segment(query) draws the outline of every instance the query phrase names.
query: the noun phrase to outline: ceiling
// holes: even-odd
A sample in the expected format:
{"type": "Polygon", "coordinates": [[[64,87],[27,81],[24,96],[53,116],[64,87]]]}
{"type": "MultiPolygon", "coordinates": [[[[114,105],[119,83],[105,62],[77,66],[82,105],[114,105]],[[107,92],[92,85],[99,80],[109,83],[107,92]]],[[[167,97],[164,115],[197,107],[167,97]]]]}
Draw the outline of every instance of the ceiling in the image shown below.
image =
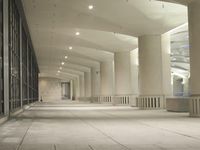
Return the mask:
{"type": "Polygon", "coordinates": [[[174,4],[161,1],[151,0],[22,0],[28,24],[36,54],[41,74],[47,74],[55,77],[60,66],[63,68],[60,74],[60,77],[66,76],[66,78],[76,77],[81,72],[85,72],[93,68],[99,69],[100,63],[104,61],[110,61],[114,59],[114,52],[130,51],[136,49],[138,46],[137,37],[148,34],[162,34],[178,26],[187,22],[187,8],[182,5],[174,4]],[[94,9],[90,10],[87,8],[90,4],[94,5],[94,9]],[[76,31],[80,33],[80,35],[76,35],[76,31]],[[66,64],[61,65],[62,61],[66,64]],[[73,47],[70,51],[69,47],[73,47]],[[64,59],[66,55],[68,58],[64,59]]]}

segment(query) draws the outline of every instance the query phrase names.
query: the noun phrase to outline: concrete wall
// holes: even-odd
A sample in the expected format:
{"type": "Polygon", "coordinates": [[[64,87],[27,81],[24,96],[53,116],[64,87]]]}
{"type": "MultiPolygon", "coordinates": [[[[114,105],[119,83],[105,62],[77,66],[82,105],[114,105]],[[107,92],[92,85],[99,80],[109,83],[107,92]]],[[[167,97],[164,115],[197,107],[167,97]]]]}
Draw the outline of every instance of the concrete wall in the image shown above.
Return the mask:
{"type": "Polygon", "coordinates": [[[56,78],[44,77],[40,77],[39,80],[39,95],[41,99],[41,95],[43,100],[44,101],[54,101],[61,100],[61,84],[62,80],[56,78]]]}

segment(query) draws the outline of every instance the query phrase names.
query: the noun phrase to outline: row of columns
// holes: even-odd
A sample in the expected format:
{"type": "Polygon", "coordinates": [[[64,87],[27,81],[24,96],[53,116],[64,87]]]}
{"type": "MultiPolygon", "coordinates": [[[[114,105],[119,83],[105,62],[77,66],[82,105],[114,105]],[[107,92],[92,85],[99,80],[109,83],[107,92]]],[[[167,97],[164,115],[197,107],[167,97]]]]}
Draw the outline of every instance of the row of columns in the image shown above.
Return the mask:
{"type": "MultiPolygon", "coordinates": [[[[168,34],[163,35],[151,35],[143,36],[139,37],[139,95],[146,96],[171,95],[171,83],[170,60],[170,55],[169,51],[170,47],[170,39],[168,34]]],[[[132,87],[138,84],[137,77],[137,64],[131,64],[131,52],[119,52],[115,53],[114,58],[114,62],[101,62],[101,95],[130,95],[137,94],[137,87],[132,87]],[[131,76],[135,76],[134,80],[131,76]]],[[[133,58],[135,60],[137,56],[133,58]]]]}
{"type": "MultiPolygon", "coordinates": [[[[86,96],[88,97],[98,95],[106,96],[119,95],[126,95],[139,94],[139,96],[162,96],[164,97],[172,95],[171,84],[170,57],[170,35],[168,33],[161,35],[146,35],[138,37],[139,57],[139,67],[135,62],[135,67],[132,59],[136,59],[136,54],[134,58],[129,51],[123,52],[116,52],[114,55],[114,61],[101,62],[100,67],[100,72],[96,71],[92,73],[85,73],[85,77],[80,79],[80,89],[86,89],[86,91],[80,90],[80,96],[86,96]],[[100,79],[96,85],[101,85],[96,91],[100,90],[100,93],[92,91],[94,89],[96,81],[95,74],[98,74],[100,79]],[[137,76],[136,72],[140,72],[137,76]]],[[[188,4],[189,24],[190,53],[190,67],[191,65],[190,73],[191,71],[190,80],[190,93],[192,97],[199,97],[198,102],[192,105],[192,107],[198,107],[195,105],[199,105],[197,111],[199,114],[196,116],[200,116],[200,82],[199,84],[200,70],[199,68],[200,64],[200,41],[199,43],[200,35],[200,1],[194,1],[188,4]]]]}
{"type": "MultiPolygon", "coordinates": [[[[170,96],[172,91],[171,88],[170,54],[170,37],[167,33],[162,35],[147,35],[139,37],[139,79],[139,90],[138,92],[140,96],[170,96]]],[[[190,115],[196,117],[200,117],[200,85],[199,81],[200,77],[200,41],[199,43],[200,35],[200,2],[197,0],[193,0],[188,5],[188,16],[190,48],[190,81],[189,86],[191,99],[190,102],[190,115]]],[[[130,52],[122,52],[120,53],[115,53],[114,62],[116,63],[111,62],[101,63],[101,95],[120,95],[133,94],[134,92],[133,88],[132,88],[134,83],[131,77],[134,76],[131,71],[130,62],[130,52]],[[112,90],[115,89],[115,91],[112,90]]]]}
{"type": "Polygon", "coordinates": [[[72,91],[73,91],[73,95],[74,99],[76,99],[80,97],[92,97],[94,92],[96,92],[96,90],[93,85],[98,81],[96,77],[95,79],[95,74],[93,72],[89,71],[88,72],[84,72],[84,74],[82,75],[80,75],[72,81],[74,82],[70,84],[74,85],[73,86],[72,91]]]}

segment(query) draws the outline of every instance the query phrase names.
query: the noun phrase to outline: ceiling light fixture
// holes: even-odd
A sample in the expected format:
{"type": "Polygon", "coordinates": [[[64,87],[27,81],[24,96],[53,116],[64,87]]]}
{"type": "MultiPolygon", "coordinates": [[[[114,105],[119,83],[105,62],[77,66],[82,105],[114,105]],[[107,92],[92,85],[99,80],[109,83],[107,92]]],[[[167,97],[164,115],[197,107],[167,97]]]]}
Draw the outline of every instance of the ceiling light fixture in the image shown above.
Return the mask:
{"type": "Polygon", "coordinates": [[[70,45],[69,50],[72,50],[74,48],[71,46],[70,45]]]}
{"type": "Polygon", "coordinates": [[[58,73],[60,73],[60,70],[58,70],[58,73]]]}
{"type": "Polygon", "coordinates": [[[64,65],[65,63],[66,62],[62,62],[61,65],[64,65]]]}
{"type": "Polygon", "coordinates": [[[60,70],[62,70],[62,67],[59,67],[60,70]]]}
{"type": "Polygon", "coordinates": [[[69,56],[65,56],[65,59],[69,58],[67,57],[69,56]]]}
{"type": "Polygon", "coordinates": [[[90,10],[91,10],[95,7],[93,5],[89,5],[88,8],[90,10]]]}
{"type": "Polygon", "coordinates": [[[80,32],[76,32],[77,37],[79,34],[80,36],[80,32]]]}

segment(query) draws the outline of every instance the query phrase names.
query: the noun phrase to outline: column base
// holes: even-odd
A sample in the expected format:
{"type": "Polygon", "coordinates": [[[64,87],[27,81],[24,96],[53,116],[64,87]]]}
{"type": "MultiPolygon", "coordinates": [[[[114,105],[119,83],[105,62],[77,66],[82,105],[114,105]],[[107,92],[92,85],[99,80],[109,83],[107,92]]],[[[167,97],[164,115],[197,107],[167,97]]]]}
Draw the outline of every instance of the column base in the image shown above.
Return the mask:
{"type": "Polygon", "coordinates": [[[165,109],[166,107],[166,101],[164,96],[139,96],[137,100],[137,104],[139,108],[144,110],[153,109],[165,109]]]}
{"type": "Polygon", "coordinates": [[[189,111],[190,109],[190,117],[200,117],[200,97],[191,97],[190,100],[189,105],[190,103],[189,111]]]}

